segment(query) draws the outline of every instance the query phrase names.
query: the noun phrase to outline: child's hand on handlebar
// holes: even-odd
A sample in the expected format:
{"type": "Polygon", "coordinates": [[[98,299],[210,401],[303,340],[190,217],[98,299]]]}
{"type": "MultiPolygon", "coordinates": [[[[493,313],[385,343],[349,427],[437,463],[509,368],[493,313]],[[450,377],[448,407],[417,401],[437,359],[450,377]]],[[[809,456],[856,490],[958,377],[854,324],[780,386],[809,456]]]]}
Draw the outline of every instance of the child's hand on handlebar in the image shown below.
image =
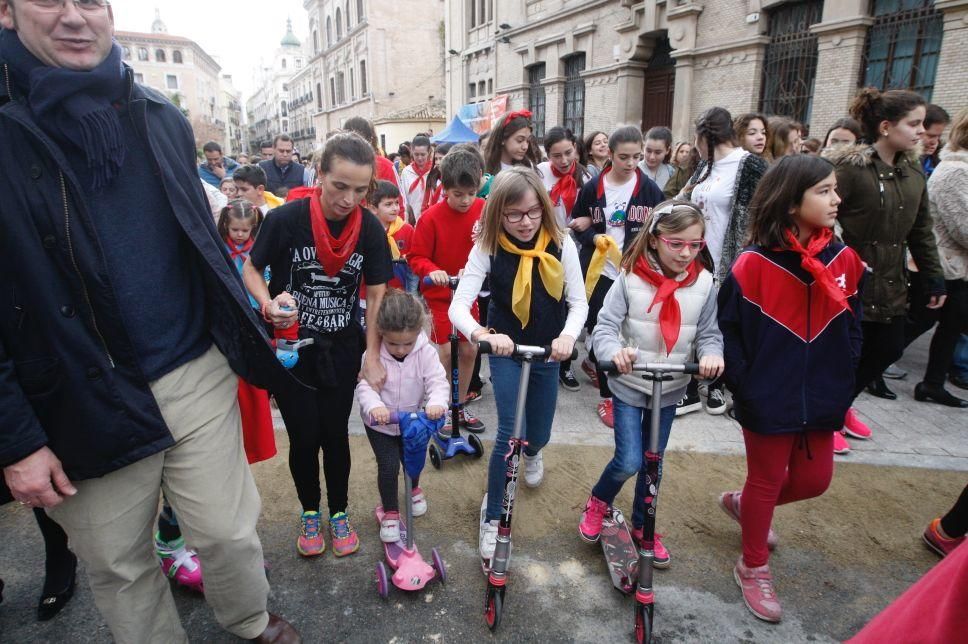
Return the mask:
{"type": "Polygon", "coordinates": [[[427,277],[437,286],[449,286],[449,276],[446,271],[441,270],[437,270],[430,273],[427,277]]]}
{"type": "Polygon", "coordinates": [[[477,341],[486,341],[491,344],[492,355],[503,357],[507,357],[511,356],[514,350],[514,342],[510,337],[504,334],[499,334],[485,333],[477,338],[477,341]]]}
{"type": "Polygon", "coordinates": [[[614,354],[612,361],[620,374],[630,374],[637,358],[637,353],[638,349],[633,347],[624,347],[614,354]]]}
{"type": "Polygon", "coordinates": [[[552,351],[549,360],[561,362],[571,358],[575,343],[575,339],[568,335],[564,334],[552,340],[551,347],[552,351]]]}
{"type": "Polygon", "coordinates": [[[708,355],[702,357],[699,362],[699,376],[704,379],[712,380],[720,376],[724,370],[724,360],[722,356],[714,356],[708,355]]]}
{"type": "Polygon", "coordinates": [[[379,407],[372,410],[369,415],[371,420],[375,424],[384,425],[389,423],[390,419],[390,411],[385,407],[379,407]]]}
{"type": "Polygon", "coordinates": [[[442,417],[446,412],[446,408],[442,406],[434,405],[425,407],[425,413],[428,419],[432,420],[436,420],[442,417]]]}

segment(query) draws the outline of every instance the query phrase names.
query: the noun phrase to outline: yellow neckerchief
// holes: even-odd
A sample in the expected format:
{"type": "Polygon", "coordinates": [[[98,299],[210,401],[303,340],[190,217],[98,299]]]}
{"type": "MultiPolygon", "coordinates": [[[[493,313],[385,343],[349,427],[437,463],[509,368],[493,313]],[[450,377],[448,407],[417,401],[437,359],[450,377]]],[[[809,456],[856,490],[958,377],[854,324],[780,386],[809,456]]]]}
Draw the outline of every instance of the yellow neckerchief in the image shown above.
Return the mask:
{"type": "Polygon", "coordinates": [[[606,260],[611,260],[617,269],[621,264],[622,255],[615,240],[606,234],[600,234],[595,236],[595,250],[589,263],[585,282],[586,298],[590,300],[597,284],[605,267],[606,260]]]}
{"type": "Polygon", "coordinates": [[[279,197],[268,191],[264,191],[264,198],[270,209],[270,210],[285,204],[285,200],[279,197]]]}
{"type": "Polygon", "coordinates": [[[393,261],[400,259],[400,252],[394,236],[404,225],[405,223],[402,218],[398,217],[393,221],[389,225],[386,232],[387,239],[393,261]]]}
{"type": "Polygon", "coordinates": [[[524,328],[529,324],[532,293],[532,285],[533,263],[536,258],[539,262],[539,274],[545,289],[551,297],[560,301],[563,293],[564,283],[564,269],[560,261],[545,250],[552,239],[543,226],[538,235],[534,250],[520,249],[510,241],[504,231],[499,234],[499,245],[507,252],[521,257],[513,285],[512,296],[512,310],[524,328]]]}

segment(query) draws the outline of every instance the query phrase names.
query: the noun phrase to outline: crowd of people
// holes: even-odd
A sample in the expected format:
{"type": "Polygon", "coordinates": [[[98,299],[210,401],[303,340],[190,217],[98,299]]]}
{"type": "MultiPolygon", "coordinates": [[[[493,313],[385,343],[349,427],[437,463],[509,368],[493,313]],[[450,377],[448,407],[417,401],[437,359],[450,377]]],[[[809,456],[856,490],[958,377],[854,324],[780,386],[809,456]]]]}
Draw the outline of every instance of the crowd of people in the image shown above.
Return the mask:
{"type": "MultiPolygon", "coordinates": [[[[267,642],[300,641],[295,628],[266,610],[268,587],[256,525],[262,506],[248,464],[276,456],[269,395],[279,407],[289,438],[288,464],[300,509],[295,545],[301,557],[319,557],[329,544],[337,558],[357,553],[361,542],[351,520],[349,418],[357,404],[377,464],[382,542],[401,538],[397,481],[403,442],[391,412],[415,411],[475,433],[486,429],[467,407],[483,395],[479,341],[491,344],[487,368],[499,420],[478,519],[480,557],[494,554],[521,364],[511,356],[515,345],[551,346],[550,359],[531,368],[525,416],[524,483],[539,488],[559,392],[581,389],[570,359],[584,337],[581,371],[599,394],[595,413],[614,433],[616,447],[576,521],[581,540],[598,541],[604,516],[627,479],[637,477],[631,528],[640,534],[644,520],[643,446],[648,443],[650,409],[660,407],[659,448],[664,451],[676,417],[699,411],[730,415],[742,426],[748,467],[744,487],[720,494],[719,505],[742,529],[742,550],[733,571],[749,611],[770,623],[783,616],[768,561],[780,538],[771,525],[776,506],[822,495],[831,481],[834,456],[873,434],[852,405],[860,392],[896,399],[887,385],[907,345],[934,327],[925,374],[915,389],[915,400],[964,409],[968,403],[945,388],[968,386],[968,109],[953,118],[911,91],[864,89],[821,140],[791,119],[712,107],[697,116],[692,140],[675,142],[669,128],[623,125],[579,137],[564,127],[550,127],[540,142],[529,110],[510,111],[476,144],[448,145],[422,132],[386,156],[368,120],[354,117],[303,160],[284,133],[260,145],[260,157],[228,158],[215,141],[204,144],[199,164],[190,126],[165,97],[136,83],[113,38],[113,18],[105,3],[0,2],[0,123],[4,234],[2,301],[13,303],[0,318],[0,499],[32,507],[47,547],[46,579],[38,617],[49,620],[71,598],[78,558],[87,568],[97,606],[118,642],[186,640],[165,578],[203,592],[221,626],[238,637],[267,642]],[[699,363],[699,378],[675,377],[656,401],[647,382],[629,375],[636,362],[699,363]],[[451,329],[458,331],[459,411],[448,411],[451,329]],[[282,363],[269,340],[302,345],[282,363]],[[55,47],[62,33],[76,36],[77,47],[55,47]]],[[[922,537],[942,557],[955,551],[968,529],[968,487],[949,513],[932,521],[922,537]]],[[[410,489],[414,517],[427,513],[430,501],[415,478],[410,489]]],[[[671,566],[671,550],[656,534],[655,566],[671,566]]]]}

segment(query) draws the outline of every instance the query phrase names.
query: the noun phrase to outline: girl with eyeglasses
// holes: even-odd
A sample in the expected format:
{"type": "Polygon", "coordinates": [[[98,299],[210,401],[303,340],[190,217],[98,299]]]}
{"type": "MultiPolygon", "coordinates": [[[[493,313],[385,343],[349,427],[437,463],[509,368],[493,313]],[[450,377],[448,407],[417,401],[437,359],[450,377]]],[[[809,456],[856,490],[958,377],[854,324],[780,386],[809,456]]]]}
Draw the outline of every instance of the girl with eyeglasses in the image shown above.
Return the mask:
{"type": "Polygon", "coordinates": [[[558,223],[552,205],[540,178],[530,168],[516,167],[501,171],[495,178],[481,221],[480,234],[472,249],[448,313],[458,330],[473,342],[488,341],[492,347],[489,363],[498,417],[497,434],[488,469],[488,491],[482,503],[480,521],[480,556],[487,561],[493,557],[505,477],[505,459],[514,424],[521,363],[509,357],[515,344],[553,347],[550,361],[531,366],[524,423],[527,444],[524,451],[524,484],[536,488],[543,480],[544,468],[541,450],[549,441],[558,391],[559,362],[570,357],[588,311],[577,248],[558,223]],[[492,287],[486,328],[476,321],[472,311],[484,279],[488,275],[492,287]]]}
{"type": "MultiPolygon", "coordinates": [[[[647,177],[638,166],[643,156],[643,136],[639,127],[625,126],[617,129],[609,138],[611,162],[598,176],[584,185],[572,210],[570,227],[581,247],[580,256],[585,275],[586,296],[590,302],[586,328],[590,337],[606,294],[619,273],[622,253],[628,249],[644,225],[654,206],[663,201],[663,195],[656,183],[647,177]]],[[[613,424],[613,402],[606,375],[595,367],[595,352],[590,349],[588,359],[582,362],[582,370],[599,390],[601,398],[597,408],[598,415],[604,424],[611,428],[613,424]]]]}
{"type": "MultiPolygon", "coordinates": [[[[681,373],[665,383],[661,400],[652,400],[651,382],[631,375],[632,364],[646,362],[688,363],[695,350],[702,378],[714,379],[721,374],[724,368],[722,339],[717,322],[716,290],[712,273],[713,263],[704,239],[705,219],[701,211],[688,202],[669,200],[656,207],[647,224],[621,258],[621,270],[605,298],[593,336],[594,351],[600,359],[613,361],[621,375],[610,379],[614,407],[615,453],[592,490],[579,524],[579,535],[586,542],[598,542],[604,515],[628,478],[637,475],[632,518],[633,534],[641,532],[645,519],[646,473],[643,460],[643,446],[649,445],[650,411],[653,405],[661,406],[660,453],[665,451],[678,403],[691,377],[681,373]]],[[[671,564],[670,554],[656,533],[654,567],[665,568],[671,564]]]]}

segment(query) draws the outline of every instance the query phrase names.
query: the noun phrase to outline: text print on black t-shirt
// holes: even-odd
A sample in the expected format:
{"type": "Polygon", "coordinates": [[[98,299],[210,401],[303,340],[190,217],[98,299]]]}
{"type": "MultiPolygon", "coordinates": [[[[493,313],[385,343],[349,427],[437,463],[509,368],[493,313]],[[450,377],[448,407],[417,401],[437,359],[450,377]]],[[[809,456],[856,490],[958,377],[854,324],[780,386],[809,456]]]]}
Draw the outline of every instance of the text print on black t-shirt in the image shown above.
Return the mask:
{"type": "Polygon", "coordinates": [[[296,301],[300,312],[299,319],[300,325],[321,333],[330,333],[345,328],[349,323],[358,296],[364,257],[358,252],[354,252],[336,276],[328,276],[316,258],[316,246],[304,246],[293,250],[293,254],[289,283],[286,288],[296,301]]]}

